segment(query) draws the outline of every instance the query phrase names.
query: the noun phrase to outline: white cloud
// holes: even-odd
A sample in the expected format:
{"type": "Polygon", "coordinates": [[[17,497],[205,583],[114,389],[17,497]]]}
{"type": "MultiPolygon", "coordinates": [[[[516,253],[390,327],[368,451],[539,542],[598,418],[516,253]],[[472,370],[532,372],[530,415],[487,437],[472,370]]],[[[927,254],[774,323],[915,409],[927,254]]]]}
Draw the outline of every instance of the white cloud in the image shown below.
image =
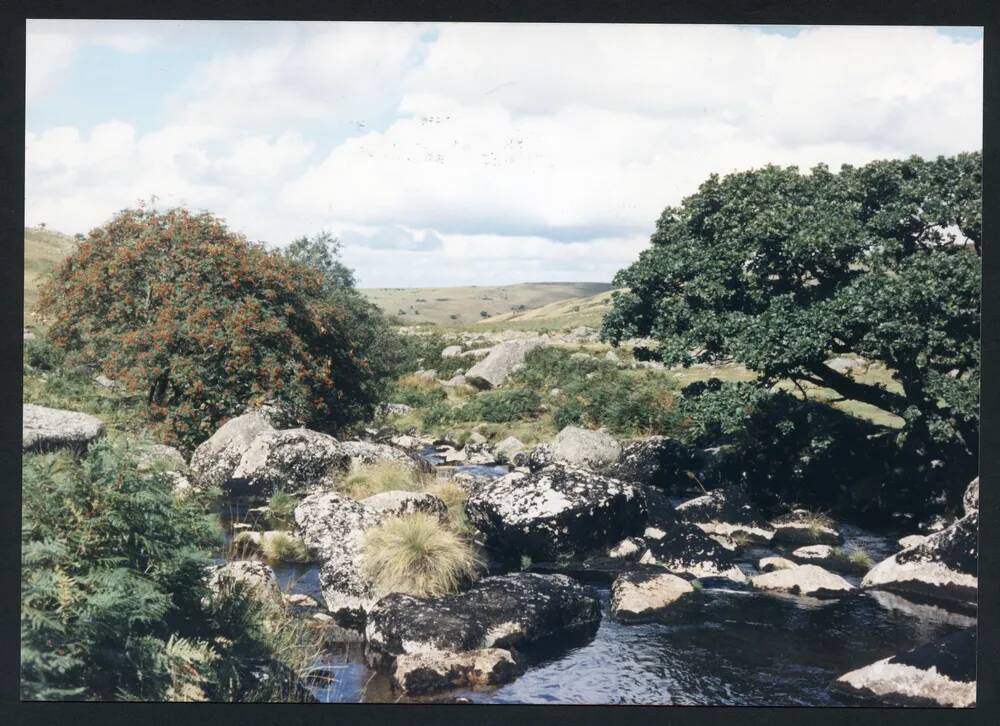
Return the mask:
{"type": "MultiPolygon", "coordinates": [[[[642,249],[663,206],[677,203],[709,175],[769,164],[833,165],[914,154],[930,156],[980,148],[982,132],[982,42],[958,42],[928,28],[812,27],[792,38],[719,26],[333,24],[279,27],[270,41],[214,56],[171,97],[172,114],[156,132],[138,135],[129,123],[108,121],[85,136],[71,126],[27,133],[27,221],[79,232],[106,219],[113,211],[155,193],[167,204],[184,203],[218,213],[250,237],[281,243],[324,228],[345,238],[345,255],[366,285],[445,284],[608,278],[642,249]]],[[[42,26],[33,36],[35,89],[44,89],[71,62],[76,38],[62,26],[42,26]]],[[[128,46],[129,33],[118,25],[84,34],[87,41],[128,46]]],[[[177,28],[159,36],[143,24],[134,45],[183,41],[177,28]]]]}
{"type": "Polygon", "coordinates": [[[26,103],[30,104],[48,91],[60,74],[70,67],[76,43],[72,37],[58,33],[29,33],[26,45],[26,62],[25,83],[26,103]]]}

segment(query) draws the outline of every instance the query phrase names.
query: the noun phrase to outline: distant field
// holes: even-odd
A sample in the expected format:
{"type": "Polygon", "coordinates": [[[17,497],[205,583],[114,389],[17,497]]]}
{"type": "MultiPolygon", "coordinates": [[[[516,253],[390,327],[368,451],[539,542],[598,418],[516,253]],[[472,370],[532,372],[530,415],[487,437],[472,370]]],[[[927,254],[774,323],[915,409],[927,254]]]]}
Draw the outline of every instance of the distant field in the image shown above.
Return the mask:
{"type": "Polygon", "coordinates": [[[37,322],[34,316],[37,304],[39,287],[43,277],[71,252],[76,242],[72,237],[58,232],[36,228],[25,228],[24,233],[24,326],[30,329],[37,327],[37,322]]]}
{"type": "Polygon", "coordinates": [[[502,286],[475,286],[428,288],[368,288],[360,290],[368,299],[388,314],[398,318],[402,324],[411,325],[430,323],[445,326],[468,326],[480,321],[509,313],[537,308],[570,299],[588,297],[611,290],[611,284],[590,282],[544,283],[517,284],[502,286]]]}
{"type": "Polygon", "coordinates": [[[593,295],[571,298],[518,312],[508,312],[479,321],[475,327],[479,329],[517,329],[532,330],[545,328],[554,330],[584,326],[595,328],[599,328],[604,314],[610,304],[612,291],[606,290],[593,295]]]}

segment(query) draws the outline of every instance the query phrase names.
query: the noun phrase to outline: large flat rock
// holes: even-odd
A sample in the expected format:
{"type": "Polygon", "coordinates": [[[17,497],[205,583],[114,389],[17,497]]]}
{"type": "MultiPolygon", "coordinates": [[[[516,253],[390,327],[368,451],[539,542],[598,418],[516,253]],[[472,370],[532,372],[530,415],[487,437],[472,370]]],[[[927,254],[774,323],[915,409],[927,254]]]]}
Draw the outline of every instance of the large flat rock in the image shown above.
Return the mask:
{"type": "Polygon", "coordinates": [[[23,419],[22,428],[22,450],[38,452],[51,451],[67,448],[82,451],[93,441],[103,434],[105,428],[100,419],[85,413],[45,407],[32,404],[24,404],[22,410],[23,419]]]}

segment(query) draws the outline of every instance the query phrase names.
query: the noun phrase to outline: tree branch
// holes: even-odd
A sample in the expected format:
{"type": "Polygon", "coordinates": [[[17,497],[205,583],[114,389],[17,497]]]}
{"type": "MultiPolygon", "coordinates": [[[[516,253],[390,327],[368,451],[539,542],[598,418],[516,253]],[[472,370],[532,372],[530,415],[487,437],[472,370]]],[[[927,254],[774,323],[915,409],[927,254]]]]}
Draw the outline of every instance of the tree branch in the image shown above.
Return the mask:
{"type": "Polygon", "coordinates": [[[907,398],[877,386],[861,383],[842,373],[822,364],[810,366],[809,371],[814,374],[824,387],[830,388],[846,398],[863,402],[877,407],[895,415],[901,415],[908,406],[907,398]]]}

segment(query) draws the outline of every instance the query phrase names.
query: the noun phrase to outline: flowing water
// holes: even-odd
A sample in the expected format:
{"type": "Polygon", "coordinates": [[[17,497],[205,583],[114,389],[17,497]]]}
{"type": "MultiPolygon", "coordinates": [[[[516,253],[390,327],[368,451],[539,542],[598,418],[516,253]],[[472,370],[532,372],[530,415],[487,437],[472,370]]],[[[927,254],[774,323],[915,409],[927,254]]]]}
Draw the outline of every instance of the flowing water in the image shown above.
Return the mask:
{"type": "MultiPolygon", "coordinates": [[[[710,584],[692,595],[698,601],[657,623],[635,625],[613,622],[608,616],[609,587],[597,586],[604,615],[597,633],[588,643],[566,644],[560,651],[537,655],[528,671],[511,683],[495,689],[451,692],[430,700],[464,699],[485,703],[642,704],[796,706],[836,706],[861,704],[838,695],[827,688],[832,680],[846,672],[974,624],[974,617],[952,613],[930,605],[917,605],[887,593],[860,591],[835,601],[752,592],[744,586],[710,584]]],[[[330,680],[312,691],[323,702],[370,702],[419,700],[403,698],[391,690],[386,677],[367,668],[361,643],[336,644],[317,666],[330,680]]],[[[846,550],[865,549],[876,562],[896,552],[896,534],[879,534],[842,524],[846,550]]],[[[322,602],[316,566],[276,566],[282,588],[309,594],[322,602]]],[[[746,574],[754,574],[758,558],[788,552],[751,547],[741,552],[739,563],[746,574]]],[[[459,467],[455,469],[496,476],[507,470],[502,467],[459,467]]],[[[857,586],[859,577],[844,575],[857,586]]]]}

